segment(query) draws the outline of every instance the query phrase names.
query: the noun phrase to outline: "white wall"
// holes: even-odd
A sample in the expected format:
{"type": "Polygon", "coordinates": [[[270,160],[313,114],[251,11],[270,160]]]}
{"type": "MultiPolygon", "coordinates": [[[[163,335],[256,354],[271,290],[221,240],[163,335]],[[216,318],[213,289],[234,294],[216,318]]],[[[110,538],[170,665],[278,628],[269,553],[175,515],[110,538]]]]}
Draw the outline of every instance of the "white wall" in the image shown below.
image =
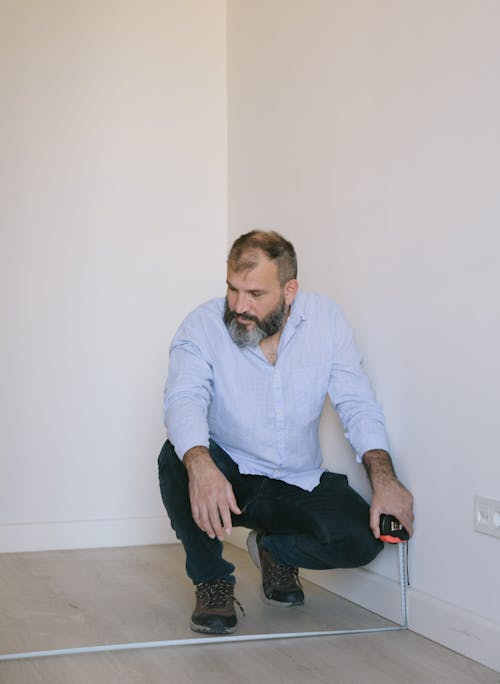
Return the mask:
{"type": "Polygon", "coordinates": [[[226,245],[226,6],[224,0],[110,1],[16,0],[2,2],[0,21],[0,188],[1,415],[0,419],[0,551],[158,542],[172,538],[157,487],[156,458],[164,437],[161,418],[161,400],[171,335],[189,308],[222,290],[226,245]]]}
{"type": "MultiPolygon", "coordinates": [[[[229,105],[229,238],[253,226],[282,229],[299,248],[302,287],[323,291],[340,301],[353,325],[375,388],[386,411],[397,470],[416,495],[417,531],[411,547],[411,627],[495,667],[498,663],[500,595],[497,589],[500,541],[472,532],[472,494],[499,498],[500,466],[495,451],[498,375],[498,236],[500,8],[497,2],[316,0],[232,0],[228,3],[229,105]]],[[[15,0],[2,3],[0,22],[0,145],[0,302],[1,308],[0,551],[139,543],[172,539],[157,489],[155,459],[164,435],[160,413],[169,339],[188,308],[220,292],[226,245],[226,3],[221,0],[71,2],[15,0]]],[[[386,598],[393,600],[394,555],[387,551],[364,576],[322,573],[320,581],[384,613],[386,598]]],[[[353,483],[368,495],[366,476],[354,463],[334,415],[328,410],[322,427],[326,462],[349,473],[353,483]]]]}
{"type": "MultiPolygon", "coordinates": [[[[440,0],[432,2],[297,0],[233,0],[228,4],[229,126],[229,230],[232,237],[252,227],[277,228],[293,240],[299,253],[301,286],[327,293],[341,303],[353,326],[375,389],[386,413],[391,444],[400,477],[413,490],[416,500],[416,532],[410,550],[412,588],[411,627],[499,669],[498,644],[500,635],[500,594],[498,587],[500,540],[473,532],[472,505],[474,493],[500,499],[500,460],[497,453],[500,323],[498,309],[499,271],[500,167],[500,6],[497,2],[440,0]]],[[[335,573],[323,581],[383,612],[386,595],[377,590],[384,577],[395,577],[395,555],[388,551],[372,565],[371,595],[365,596],[358,576],[335,573]]],[[[351,481],[368,496],[369,487],[362,469],[355,464],[335,418],[329,410],[322,425],[325,457],[331,467],[349,472],[351,481]]]]}

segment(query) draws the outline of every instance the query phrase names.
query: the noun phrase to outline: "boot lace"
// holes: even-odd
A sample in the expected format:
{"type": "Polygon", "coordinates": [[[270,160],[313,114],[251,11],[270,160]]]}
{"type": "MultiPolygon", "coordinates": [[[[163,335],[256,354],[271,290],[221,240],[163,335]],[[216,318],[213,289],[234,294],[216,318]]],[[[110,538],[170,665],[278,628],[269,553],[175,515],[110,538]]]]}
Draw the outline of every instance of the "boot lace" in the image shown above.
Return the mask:
{"type": "Polygon", "coordinates": [[[293,586],[297,588],[303,588],[298,577],[298,568],[286,565],[282,565],[275,562],[269,570],[269,580],[272,584],[280,586],[293,586]]]}
{"type": "Polygon", "coordinates": [[[211,582],[197,584],[196,589],[196,593],[203,605],[208,608],[223,608],[229,605],[234,601],[240,609],[243,615],[246,615],[242,605],[234,595],[234,584],[218,579],[211,582]]]}

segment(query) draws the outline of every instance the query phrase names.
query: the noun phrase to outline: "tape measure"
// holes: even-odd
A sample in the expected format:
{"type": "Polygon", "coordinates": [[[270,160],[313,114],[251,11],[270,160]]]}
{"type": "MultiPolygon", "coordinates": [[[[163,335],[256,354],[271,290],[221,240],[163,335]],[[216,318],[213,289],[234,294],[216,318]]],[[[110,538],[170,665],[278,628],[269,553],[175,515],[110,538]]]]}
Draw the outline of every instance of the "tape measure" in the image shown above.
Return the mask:
{"type": "Polygon", "coordinates": [[[391,515],[385,514],[380,515],[380,539],[385,542],[392,543],[399,543],[408,541],[409,537],[409,533],[403,526],[398,519],[391,515]]]}
{"type": "Polygon", "coordinates": [[[408,562],[408,547],[409,533],[403,526],[398,519],[391,515],[385,514],[380,515],[380,539],[385,542],[398,545],[400,582],[401,596],[402,626],[408,629],[408,613],[407,586],[409,585],[408,562]]]}

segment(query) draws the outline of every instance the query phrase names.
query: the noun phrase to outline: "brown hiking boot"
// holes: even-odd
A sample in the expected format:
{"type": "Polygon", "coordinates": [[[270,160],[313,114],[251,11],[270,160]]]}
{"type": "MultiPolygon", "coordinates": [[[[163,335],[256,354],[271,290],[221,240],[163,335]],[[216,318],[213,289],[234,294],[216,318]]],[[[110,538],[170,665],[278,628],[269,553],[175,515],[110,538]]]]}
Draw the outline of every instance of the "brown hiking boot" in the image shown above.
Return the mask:
{"type": "Polygon", "coordinates": [[[228,634],[234,632],[237,628],[237,619],[234,607],[234,602],[238,603],[244,615],[243,608],[234,596],[234,584],[221,579],[218,579],[196,585],[196,605],[191,620],[191,629],[196,632],[219,634],[228,634]]]}
{"type": "Polygon", "coordinates": [[[263,599],[266,603],[277,606],[291,606],[304,604],[304,593],[298,575],[298,568],[277,563],[272,556],[261,544],[262,532],[251,531],[247,539],[247,545],[249,553],[255,565],[261,570],[263,599]]]}

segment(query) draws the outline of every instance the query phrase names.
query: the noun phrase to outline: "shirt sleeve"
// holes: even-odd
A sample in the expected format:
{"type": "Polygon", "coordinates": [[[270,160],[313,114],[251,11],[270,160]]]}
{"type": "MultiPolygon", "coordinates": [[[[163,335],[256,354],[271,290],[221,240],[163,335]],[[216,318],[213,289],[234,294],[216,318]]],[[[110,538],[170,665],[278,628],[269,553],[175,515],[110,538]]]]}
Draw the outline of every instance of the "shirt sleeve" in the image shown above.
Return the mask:
{"type": "Polygon", "coordinates": [[[178,456],[183,459],[186,452],[194,446],[209,446],[209,431],[207,419],[207,413],[213,394],[213,374],[211,364],[197,344],[184,336],[184,331],[182,327],[173,340],[170,350],[169,370],[164,393],[164,420],[167,430],[168,438],[172,443],[178,456]]]}
{"type": "Polygon", "coordinates": [[[352,332],[341,311],[337,310],[334,315],[333,330],[334,358],[329,383],[328,393],[345,429],[345,436],[351,444],[355,452],[357,460],[360,461],[364,453],[372,449],[382,449],[389,451],[384,415],[376,400],[368,378],[362,367],[362,359],[354,341],[352,332]]]}

